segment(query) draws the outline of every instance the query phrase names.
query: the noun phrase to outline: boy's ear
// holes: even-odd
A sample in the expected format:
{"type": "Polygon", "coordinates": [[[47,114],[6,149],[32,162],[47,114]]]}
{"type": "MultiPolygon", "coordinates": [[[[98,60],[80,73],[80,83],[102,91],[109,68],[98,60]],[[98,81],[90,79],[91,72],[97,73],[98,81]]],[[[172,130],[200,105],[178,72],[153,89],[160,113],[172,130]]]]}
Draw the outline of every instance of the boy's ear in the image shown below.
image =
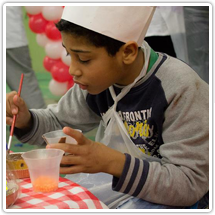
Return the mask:
{"type": "Polygon", "coordinates": [[[138,54],[138,47],[137,43],[133,41],[130,41],[128,42],[124,45],[122,47],[122,54],[123,62],[126,64],[130,64],[134,62],[138,54]]]}

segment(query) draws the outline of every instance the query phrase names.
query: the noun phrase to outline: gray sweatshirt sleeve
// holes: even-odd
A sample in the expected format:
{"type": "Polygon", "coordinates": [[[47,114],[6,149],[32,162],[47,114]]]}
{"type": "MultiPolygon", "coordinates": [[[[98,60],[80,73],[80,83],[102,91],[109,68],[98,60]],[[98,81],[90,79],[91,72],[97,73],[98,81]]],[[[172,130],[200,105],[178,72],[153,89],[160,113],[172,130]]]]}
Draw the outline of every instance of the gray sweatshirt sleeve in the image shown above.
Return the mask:
{"type": "Polygon", "coordinates": [[[120,179],[113,178],[113,190],[123,192],[141,198],[147,201],[165,205],[180,206],[189,206],[197,202],[209,190],[209,89],[207,84],[199,78],[192,69],[179,62],[175,63],[176,59],[171,61],[167,60],[165,68],[170,68],[165,70],[161,69],[156,75],[162,82],[163,89],[164,89],[167,101],[169,105],[165,112],[165,120],[163,124],[163,132],[162,136],[164,141],[159,150],[162,157],[161,163],[157,162],[148,162],[126,155],[126,164],[120,179]],[[174,65],[178,65],[176,68],[174,65]]]}
{"type": "Polygon", "coordinates": [[[43,134],[50,131],[61,129],[65,126],[68,126],[75,129],[81,129],[83,133],[89,131],[98,126],[99,122],[100,122],[101,118],[92,111],[91,110],[86,102],[86,98],[87,94],[86,91],[82,91],[77,85],[73,85],[75,86],[69,90],[59,101],[57,104],[48,105],[47,109],[31,109],[30,111],[33,118],[33,126],[29,133],[25,134],[20,130],[16,128],[14,131],[14,134],[21,142],[26,143],[26,142],[33,145],[42,145],[44,142],[42,138],[43,134]]]}

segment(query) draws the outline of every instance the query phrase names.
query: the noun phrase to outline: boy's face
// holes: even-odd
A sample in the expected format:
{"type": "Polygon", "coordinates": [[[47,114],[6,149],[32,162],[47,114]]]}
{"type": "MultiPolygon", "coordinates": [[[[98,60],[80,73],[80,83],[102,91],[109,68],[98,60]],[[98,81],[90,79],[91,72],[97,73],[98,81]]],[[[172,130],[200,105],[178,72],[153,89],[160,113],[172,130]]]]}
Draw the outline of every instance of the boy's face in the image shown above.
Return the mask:
{"type": "Polygon", "coordinates": [[[78,84],[81,89],[86,90],[91,94],[97,94],[105,90],[110,86],[116,83],[121,85],[125,85],[127,81],[126,78],[127,77],[124,70],[124,65],[122,61],[122,54],[120,50],[114,57],[109,56],[105,48],[98,48],[92,45],[84,38],[79,38],[72,35],[68,33],[62,32],[62,37],[63,45],[68,53],[71,57],[71,63],[70,67],[69,72],[73,77],[75,83],[78,84]]]}

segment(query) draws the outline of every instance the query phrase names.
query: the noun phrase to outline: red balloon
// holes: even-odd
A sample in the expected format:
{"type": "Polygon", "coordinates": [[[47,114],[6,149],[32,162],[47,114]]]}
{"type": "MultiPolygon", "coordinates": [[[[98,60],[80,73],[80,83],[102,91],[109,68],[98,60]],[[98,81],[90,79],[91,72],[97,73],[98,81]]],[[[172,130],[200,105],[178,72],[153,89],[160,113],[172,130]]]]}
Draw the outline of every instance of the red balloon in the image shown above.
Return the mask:
{"type": "Polygon", "coordinates": [[[45,20],[41,13],[40,14],[34,15],[31,16],[29,20],[29,26],[31,30],[35,33],[44,33],[45,31],[46,26],[48,22],[49,21],[45,20]]]}
{"type": "Polygon", "coordinates": [[[43,61],[43,65],[45,69],[49,72],[51,72],[51,68],[57,63],[62,61],[59,59],[53,59],[47,56],[46,56],[43,61]]]}
{"type": "Polygon", "coordinates": [[[62,61],[58,62],[51,68],[51,70],[52,78],[57,81],[60,82],[66,82],[72,80],[72,76],[69,73],[69,66],[65,65],[62,61]]]}
{"type": "Polygon", "coordinates": [[[60,32],[56,27],[53,21],[51,22],[50,22],[46,25],[45,32],[45,33],[47,37],[48,38],[52,40],[60,40],[61,38],[61,34],[60,32]]]}
{"type": "Polygon", "coordinates": [[[27,15],[29,18],[33,16],[34,15],[32,15],[28,13],[27,14],[27,15]]]}

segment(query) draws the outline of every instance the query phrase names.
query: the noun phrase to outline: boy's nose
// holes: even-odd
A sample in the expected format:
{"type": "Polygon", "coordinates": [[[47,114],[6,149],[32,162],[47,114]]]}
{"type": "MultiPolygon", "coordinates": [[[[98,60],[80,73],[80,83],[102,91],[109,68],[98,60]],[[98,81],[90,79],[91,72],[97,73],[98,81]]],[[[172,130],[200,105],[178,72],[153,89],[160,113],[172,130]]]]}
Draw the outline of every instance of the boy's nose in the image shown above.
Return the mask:
{"type": "Polygon", "coordinates": [[[70,65],[69,70],[70,75],[78,77],[81,76],[81,70],[77,68],[72,65],[70,65]]]}

